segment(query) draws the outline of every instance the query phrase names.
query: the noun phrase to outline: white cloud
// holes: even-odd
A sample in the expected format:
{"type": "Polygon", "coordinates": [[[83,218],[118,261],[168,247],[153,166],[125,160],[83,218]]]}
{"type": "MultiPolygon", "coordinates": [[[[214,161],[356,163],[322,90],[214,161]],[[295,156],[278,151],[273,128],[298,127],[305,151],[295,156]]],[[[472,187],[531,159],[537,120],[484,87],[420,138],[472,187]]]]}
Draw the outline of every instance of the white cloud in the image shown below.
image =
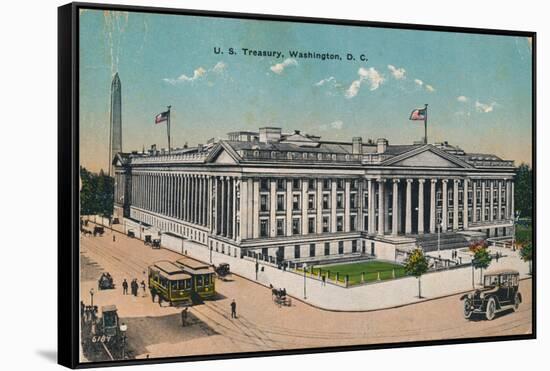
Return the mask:
{"type": "Polygon", "coordinates": [[[406,78],[405,76],[406,70],[403,68],[398,68],[392,65],[389,65],[387,66],[394,78],[398,80],[404,79],[406,78]]]}
{"type": "Polygon", "coordinates": [[[422,80],[418,79],[414,79],[414,81],[417,85],[422,86],[424,85],[422,84],[424,84],[422,80]]]}
{"type": "Polygon", "coordinates": [[[345,94],[346,98],[350,99],[356,96],[358,93],[362,84],[366,81],[370,86],[370,91],[376,90],[385,80],[383,76],[377,70],[372,67],[368,69],[360,67],[358,71],[359,79],[353,81],[347,90],[345,94]]]}
{"type": "Polygon", "coordinates": [[[212,72],[220,74],[224,72],[227,66],[224,62],[220,61],[212,68],[212,72]]]}
{"type": "Polygon", "coordinates": [[[343,129],[344,125],[343,121],[339,120],[337,120],[328,124],[324,124],[320,126],[320,130],[324,131],[333,129],[334,130],[339,130],[343,129]]]}
{"type": "Polygon", "coordinates": [[[464,103],[470,100],[469,99],[469,98],[465,96],[462,95],[457,97],[457,101],[464,103]]]}
{"type": "Polygon", "coordinates": [[[291,58],[286,58],[282,63],[278,63],[270,67],[271,71],[277,74],[282,74],[286,67],[299,65],[298,64],[298,63],[295,59],[291,58]]]}
{"type": "Polygon", "coordinates": [[[426,90],[430,92],[434,92],[435,91],[435,87],[434,89],[433,86],[426,84],[425,86],[426,90]]]}
{"type": "Polygon", "coordinates": [[[329,77],[324,79],[323,79],[313,85],[317,86],[322,86],[330,82],[335,82],[335,78],[332,76],[329,77]]]}
{"type": "Polygon", "coordinates": [[[488,103],[489,104],[478,102],[480,101],[476,101],[475,106],[475,107],[478,112],[487,113],[491,112],[493,111],[495,106],[496,106],[496,102],[488,103]]]}

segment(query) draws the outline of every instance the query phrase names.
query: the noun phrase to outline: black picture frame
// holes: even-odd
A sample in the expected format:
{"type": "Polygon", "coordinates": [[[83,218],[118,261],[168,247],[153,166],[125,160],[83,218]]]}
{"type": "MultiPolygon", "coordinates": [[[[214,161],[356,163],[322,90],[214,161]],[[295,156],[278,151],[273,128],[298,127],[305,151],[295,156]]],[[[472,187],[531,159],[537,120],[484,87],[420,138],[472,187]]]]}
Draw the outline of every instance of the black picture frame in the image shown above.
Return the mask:
{"type": "Polygon", "coordinates": [[[457,27],[335,19],[211,11],[89,3],[77,3],[68,4],[58,8],[58,363],[69,368],[83,368],[162,363],[273,356],[393,348],[536,339],[537,330],[536,300],[537,278],[536,242],[537,238],[536,203],[536,121],[537,117],[536,102],[537,89],[536,62],[536,32],[457,27]],[[79,272],[79,96],[79,13],[80,9],[90,9],[178,15],[216,17],[251,20],[280,21],[334,25],[434,31],[492,35],[532,37],[532,107],[533,223],[533,244],[535,248],[533,256],[532,298],[532,333],[523,335],[493,336],[365,345],[338,346],[330,347],[257,352],[159,358],[83,363],[79,362],[79,320],[80,304],[78,292],[79,272]]]}

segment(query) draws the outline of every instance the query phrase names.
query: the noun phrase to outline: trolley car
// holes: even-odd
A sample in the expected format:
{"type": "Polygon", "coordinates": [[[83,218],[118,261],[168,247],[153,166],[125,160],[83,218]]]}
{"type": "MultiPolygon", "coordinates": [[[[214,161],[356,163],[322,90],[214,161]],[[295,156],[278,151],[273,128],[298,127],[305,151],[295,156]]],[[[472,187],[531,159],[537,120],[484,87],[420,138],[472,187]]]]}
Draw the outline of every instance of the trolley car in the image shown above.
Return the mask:
{"type": "Polygon", "coordinates": [[[216,295],[215,288],[215,272],[209,265],[187,258],[181,258],[174,263],[179,266],[183,271],[191,276],[193,281],[193,291],[203,299],[208,299],[213,297],[216,295]]]}
{"type": "Polygon", "coordinates": [[[173,305],[191,305],[192,302],[191,297],[193,290],[192,276],[184,272],[182,268],[171,262],[167,261],[159,261],[148,267],[148,273],[149,287],[153,301],[156,295],[159,297],[159,303],[166,301],[173,305]]]}

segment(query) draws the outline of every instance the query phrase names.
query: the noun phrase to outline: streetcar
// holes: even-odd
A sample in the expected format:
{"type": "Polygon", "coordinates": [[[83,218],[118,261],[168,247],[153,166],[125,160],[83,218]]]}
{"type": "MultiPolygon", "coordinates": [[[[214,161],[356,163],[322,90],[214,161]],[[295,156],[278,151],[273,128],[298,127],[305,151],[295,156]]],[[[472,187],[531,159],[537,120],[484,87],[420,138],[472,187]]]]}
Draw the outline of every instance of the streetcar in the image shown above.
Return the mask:
{"type": "Polygon", "coordinates": [[[193,290],[201,299],[210,299],[216,295],[215,288],[215,272],[209,265],[187,258],[181,258],[174,263],[184,270],[183,271],[191,276],[193,281],[193,290]]]}
{"type": "Polygon", "coordinates": [[[148,275],[149,287],[153,301],[158,295],[160,304],[164,301],[168,302],[171,306],[182,305],[192,305],[192,300],[191,298],[193,290],[192,276],[184,272],[182,268],[171,262],[167,261],[159,261],[148,267],[148,275]]]}

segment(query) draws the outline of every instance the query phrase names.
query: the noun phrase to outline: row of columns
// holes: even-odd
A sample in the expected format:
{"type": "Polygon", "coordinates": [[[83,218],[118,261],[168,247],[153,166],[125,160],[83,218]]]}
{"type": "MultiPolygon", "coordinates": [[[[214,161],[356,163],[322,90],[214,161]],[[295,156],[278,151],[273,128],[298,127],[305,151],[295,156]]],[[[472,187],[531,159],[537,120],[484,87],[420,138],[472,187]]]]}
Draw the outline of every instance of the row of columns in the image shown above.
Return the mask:
{"type": "MultiPolygon", "coordinates": [[[[386,184],[391,181],[392,187],[392,219],[391,234],[396,236],[399,232],[402,208],[400,206],[400,182],[405,181],[405,221],[404,234],[412,234],[412,190],[413,182],[417,182],[418,186],[417,205],[417,230],[420,235],[425,232],[425,220],[424,199],[425,183],[429,180],[430,188],[429,213],[429,233],[435,233],[439,222],[443,231],[450,229],[455,231],[459,229],[459,213],[462,209],[463,228],[467,229],[469,225],[469,211],[468,192],[470,179],[424,179],[380,178],[375,180],[371,179],[367,180],[368,202],[367,209],[369,217],[367,231],[381,235],[386,234],[389,213],[389,209],[386,184]],[[453,212],[452,225],[449,225],[448,210],[448,183],[452,181],[453,191],[452,203],[453,212]],[[442,194],[441,215],[441,220],[436,221],[437,210],[436,197],[438,182],[442,194]],[[459,199],[459,187],[463,190],[462,205],[459,199]],[[377,206],[375,202],[375,197],[370,196],[376,194],[376,189],[378,193],[377,206]],[[374,217],[378,211],[377,219],[374,217]]],[[[489,205],[486,200],[486,183],[482,179],[481,202],[480,208],[481,216],[481,222],[513,218],[514,208],[514,183],[509,180],[489,180],[489,205]],[[494,212],[494,192],[497,188],[497,213],[494,212]],[[505,191],[505,211],[503,216],[502,209],[502,195],[505,191]],[[490,213],[487,218],[485,214],[487,205],[490,213]]],[[[473,181],[472,186],[472,222],[477,223],[477,182],[473,181]]]]}
{"type": "Polygon", "coordinates": [[[207,191],[211,188],[211,176],[200,174],[143,173],[136,173],[132,175],[132,180],[131,204],[136,207],[173,218],[203,226],[210,226],[208,207],[211,193],[207,191]]]}

